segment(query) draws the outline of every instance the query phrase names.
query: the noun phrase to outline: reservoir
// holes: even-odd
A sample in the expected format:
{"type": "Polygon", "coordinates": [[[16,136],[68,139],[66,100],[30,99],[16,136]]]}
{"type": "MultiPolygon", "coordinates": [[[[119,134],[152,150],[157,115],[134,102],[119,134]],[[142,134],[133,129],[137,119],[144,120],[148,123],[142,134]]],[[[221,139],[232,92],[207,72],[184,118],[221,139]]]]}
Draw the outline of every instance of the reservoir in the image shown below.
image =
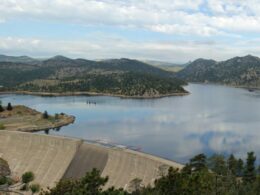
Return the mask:
{"type": "Polygon", "coordinates": [[[42,112],[46,110],[50,114],[60,113],[63,112],[76,117],[75,123],[55,131],[51,130],[49,134],[61,135],[108,143],[130,147],[148,153],[179,162],[184,163],[193,156],[199,153],[203,153],[207,154],[218,153],[226,155],[233,153],[238,157],[245,157],[248,151],[254,151],[259,158],[260,156],[260,91],[250,91],[243,89],[214,85],[190,84],[184,88],[192,94],[185,96],[175,96],[156,99],[124,99],[115,97],[99,96],[78,96],[56,97],[45,97],[26,95],[1,95],[0,99],[4,105],[10,102],[13,104],[22,104],[38,110],[42,112]]]}

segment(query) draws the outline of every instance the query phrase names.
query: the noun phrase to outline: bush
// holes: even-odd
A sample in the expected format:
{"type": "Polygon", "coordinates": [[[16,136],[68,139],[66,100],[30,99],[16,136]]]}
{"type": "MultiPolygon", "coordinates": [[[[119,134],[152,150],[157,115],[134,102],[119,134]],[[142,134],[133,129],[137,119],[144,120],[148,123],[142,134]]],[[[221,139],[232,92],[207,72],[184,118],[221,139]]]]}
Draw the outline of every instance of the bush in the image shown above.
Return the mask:
{"type": "Polygon", "coordinates": [[[4,130],[5,128],[4,124],[0,123],[0,130],[4,130]]]}
{"type": "Polygon", "coordinates": [[[10,175],[11,173],[11,171],[7,161],[1,158],[0,159],[0,176],[6,177],[10,175]]]}
{"type": "Polygon", "coordinates": [[[56,113],[55,116],[55,120],[58,120],[59,118],[59,114],[56,113]]]}
{"type": "Polygon", "coordinates": [[[40,185],[38,184],[31,184],[30,187],[29,187],[32,193],[32,194],[36,193],[40,191],[40,185]]]}
{"type": "Polygon", "coordinates": [[[23,174],[22,177],[22,181],[24,184],[28,184],[30,182],[34,180],[34,174],[31,172],[27,172],[23,174]]]}
{"type": "Polygon", "coordinates": [[[0,185],[3,185],[7,183],[7,178],[3,176],[0,176],[0,185]]]}

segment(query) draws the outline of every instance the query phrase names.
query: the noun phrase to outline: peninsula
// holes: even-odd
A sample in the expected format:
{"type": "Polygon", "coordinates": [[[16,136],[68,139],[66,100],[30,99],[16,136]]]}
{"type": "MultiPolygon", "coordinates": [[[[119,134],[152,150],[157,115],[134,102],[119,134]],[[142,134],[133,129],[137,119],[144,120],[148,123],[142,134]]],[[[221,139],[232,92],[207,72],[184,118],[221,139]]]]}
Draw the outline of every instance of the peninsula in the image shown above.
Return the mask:
{"type": "Polygon", "coordinates": [[[4,109],[2,111],[0,108],[0,130],[17,131],[29,132],[44,131],[42,130],[56,129],[70,124],[74,122],[75,118],[74,116],[70,116],[63,113],[57,114],[54,115],[56,116],[49,115],[46,110],[44,113],[42,113],[28,107],[20,105],[15,106],[11,106],[11,104],[6,107],[0,107],[4,109]]]}

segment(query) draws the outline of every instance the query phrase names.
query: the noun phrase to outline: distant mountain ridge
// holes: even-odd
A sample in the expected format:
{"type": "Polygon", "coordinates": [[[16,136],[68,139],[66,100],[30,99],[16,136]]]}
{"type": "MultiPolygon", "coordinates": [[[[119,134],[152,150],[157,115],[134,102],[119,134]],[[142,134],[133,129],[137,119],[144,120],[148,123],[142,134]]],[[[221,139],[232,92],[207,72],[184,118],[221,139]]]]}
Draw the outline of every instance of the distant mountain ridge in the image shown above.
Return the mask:
{"type": "Polygon", "coordinates": [[[8,58],[0,58],[0,86],[4,86],[4,90],[37,92],[58,93],[83,92],[99,93],[135,97],[157,97],[182,93],[188,93],[181,87],[187,83],[179,79],[172,73],[136,60],[128,59],[124,58],[120,59],[113,59],[100,61],[96,61],[81,59],[72,59],[62,56],[57,56],[44,60],[33,60],[33,58],[27,57],[14,57],[8,56],[8,58]]]}
{"type": "Polygon", "coordinates": [[[202,59],[198,59],[192,62],[185,68],[177,73],[176,76],[181,79],[183,79],[189,82],[215,83],[228,85],[232,86],[254,88],[260,88],[260,58],[252,55],[248,55],[243,57],[236,57],[223,61],[218,62],[213,60],[202,59]]]}
{"type": "Polygon", "coordinates": [[[169,62],[163,61],[147,60],[143,60],[142,62],[146,63],[153,66],[158,67],[164,70],[172,72],[177,72],[181,70],[186,67],[186,64],[176,63],[169,62]]]}
{"type": "Polygon", "coordinates": [[[39,59],[38,61],[37,59],[26,56],[13,56],[1,55],[0,53],[0,62],[12,62],[17,63],[15,62],[20,63],[35,64],[39,63],[39,59]]]}

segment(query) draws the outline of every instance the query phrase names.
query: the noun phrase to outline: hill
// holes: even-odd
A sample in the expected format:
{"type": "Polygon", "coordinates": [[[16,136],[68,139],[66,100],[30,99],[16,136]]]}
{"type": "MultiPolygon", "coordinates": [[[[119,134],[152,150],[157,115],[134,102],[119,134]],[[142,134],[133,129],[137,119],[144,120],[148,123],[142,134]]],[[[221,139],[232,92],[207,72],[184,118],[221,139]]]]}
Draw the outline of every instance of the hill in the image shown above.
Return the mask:
{"type": "Polygon", "coordinates": [[[144,60],[143,62],[148,64],[162,69],[170,72],[177,72],[183,69],[183,67],[184,69],[186,65],[184,64],[180,64],[168,62],[160,61],[148,60],[144,60]]]}
{"type": "Polygon", "coordinates": [[[231,59],[224,61],[219,62],[212,60],[198,59],[191,63],[185,68],[176,74],[176,76],[189,82],[205,82],[223,84],[232,86],[252,88],[260,88],[260,58],[250,55],[242,57],[235,57],[231,59]]]}
{"type": "Polygon", "coordinates": [[[36,64],[40,62],[41,61],[33,58],[31,58],[27,56],[14,56],[0,55],[0,62],[16,62],[23,63],[32,64],[36,64]]]}
{"type": "Polygon", "coordinates": [[[0,85],[4,91],[19,91],[51,93],[68,93],[89,92],[89,93],[136,97],[159,97],[163,96],[187,93],[181,86],[186,84],[183,80],[177,79],[173,73],[158,68],[136,60],[126,59],[114,59],[99,61],[94,61],[82,59],[72,59],[62,56],[56,56],[46,60],[39,61],[35,64],[24,62],[0,62],[0,85]]]}

